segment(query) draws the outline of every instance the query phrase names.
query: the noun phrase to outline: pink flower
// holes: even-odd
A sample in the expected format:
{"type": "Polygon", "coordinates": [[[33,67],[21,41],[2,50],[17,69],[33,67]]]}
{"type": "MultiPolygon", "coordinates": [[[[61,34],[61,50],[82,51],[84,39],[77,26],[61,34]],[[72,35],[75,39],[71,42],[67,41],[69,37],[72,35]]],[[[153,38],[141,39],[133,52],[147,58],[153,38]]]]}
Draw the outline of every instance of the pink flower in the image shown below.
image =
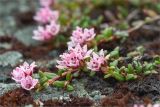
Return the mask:
{"type": "Polygon", "coordinates": [[[40,0],[40,5],[46,7],[48,7],[52,5],[54,1],[55,0],[40,0]]]}
{"type": "Polygon", "coordinates": [[[11,74],[12,75],[12,79],[16,81],[17,83],[21,83],[19,82],[25,77],[25,73],[20,69],[22,68],[16,67],[11,74]]]}
{"type": "Polygon", "coordinates": [[[100,54],[96,54],[94,51],[90,60],[90,62],[87,62],[87,68],[93,71],[99,71],[103,63],[104,64],[105,63],[105,59],[104,52],[102,49],[99,53],[100,54]]]}
{"type": "Polygon", "coordinates": [[[79,43],[72,42],[74,41],[70,41],[68,42],[67,43],[68,47],[74,47],[79,43]]]}
{"type": "Polygon", "coordinates": [[[46,27],[39,26],[38,29],[33,31],[34,37],[33,35],[33,39],[41,41],[46,41],[51,39],[55,36],[57,36],[55,35],[59,32],[60,28],[60,25],[57,24],[53,22],[51,24],[46,26],[46,27]]]}
{"type": "Polygon", "coordinates": [[[21,84],[22,88],[27,89],[25,90],[30,90],[34,88],[38,82],[38,79],[34,79],[30,76],[27,76],[21,80],[21,84]]]}
{"type": "Polygon", "coordinates": [[[44,28],[45,27],[39,26],[38,29],[33,31],[34,37],[33,35],[33,39],[41,41],[49,40],[51,37],[50,33],[48,32],[49,31],[44,28]]]}
{"type": "Polygon", "coordinates": [[[83,33],[83,29],[79,27],[77,27],[76,30],[75,29],[72,33],[71,40],[72,41],[75,43],[83,44],[85,40],[84,39],[85,37],[83,33]]]}
{"type": "Polygon", "coordinates": [[[60,29],[60,25],[55,23],[53,20],[50,24],[51,25],[47,25],[46,28],[46,30],[53,36],[57,35],[60,29]]]}
{"type": "Polygon", "coordinates": [[[68,53],[64,53],[61,55],[60,56],[61,60],[57,61],[58,65],[57,64],[57,68],[62,69],[68,68],[71,67],[72,68],[73,67],[74,68],[79,66],[80,64],[80,60],[78,54],[76,54],[76,53],[72,51],[73,52],[68,53]]]}
{"type": "Polygon", "coordinates": [[[33,88],[34,88],[35,84],[36,85],[38,81],[37,79],[34,79],[31,77],[33,73],[34,68],[38,65],[35,65],[35,62],[34,62],[30,64],[29,64],[26,62],[25,62],[21,65],[19,66],[21,67],[16,67],[11,74],[12,74],[12,79],[16,81],[16,82],[21,84],[22,88],[27,89],[25,90],[29,90],[33,88]]]}
{"type": "Polygon", "coordinates": [[[91,40],[95,37],[96,33],[95,35],[94,30],[93,28],[89,29],[85,28],[84,31],[82,28],[78,27],[77,26],[76,30],[74,30],[72,34],[71,39],[72,42],[71,43],[79,44],[82,45],[86,42],[91,40]]]}
{"type": "Polygon", "coordinates": [[[94,32],[94,28],[89,29],[85,28],[84,31],[85,39],[86,41],[90,41],[90,40],[94,39],[94,38],[96,34],[94,32]]]}
{"type": "Polygon", "coordinates": [[[69,46],[68,51],[67,53],[63,53],[63,55],[60,55],[61,60],[56,62],[58,63],[57,68],[62,69],[69,68],[69,67],[73,68],[78,67],[80,66],[80,62],[86,58],[91,56],[89,55],[91,54],[93,50],[87,50],[87,45],[86,45],[82,47],[79,45],[74,46],[76,47],[70,47],[69,46]]]}
{"type": "Polygon", "coordinates": [[[74,47],[68,47],[68,50],[71,51],[75,52],[79,57],[80,60],[81,58],[81,60],[86,58],[89,57],[90,57],[90,55],[93,51],[94,50],[89,50],[87,49],[87,45],[84,45],[82,48],[79,44],[74,47]]]}
{"type": "Polygon", "coordinates": [[[40,23],[44,24],[48,23],[52,21],[55,21],[56,22],[59,16],[59,12],[58,11],[54,11],[47,7],[43,7],[45,8],[40,8],[40,9],[36,14],[34,17],[35,20],[40,23]]]}
{"type": "Polygon", "coordinates": [[[33,73],[34,68],[38,65],[35,65],[35,62],[31,63],[30,65],[26,62],[24,62],[23,65],[20,66],[20,68],[25,74],[26,75],[30,75],[30,77],[33,73]]]}

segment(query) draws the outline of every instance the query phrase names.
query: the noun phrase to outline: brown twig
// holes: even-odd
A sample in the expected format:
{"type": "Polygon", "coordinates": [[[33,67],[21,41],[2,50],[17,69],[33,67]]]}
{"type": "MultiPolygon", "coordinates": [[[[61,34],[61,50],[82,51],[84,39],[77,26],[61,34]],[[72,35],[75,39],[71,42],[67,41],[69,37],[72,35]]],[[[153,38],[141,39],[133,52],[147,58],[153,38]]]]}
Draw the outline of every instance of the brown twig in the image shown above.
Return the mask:
{"type": "Polygon", "coordinates": [[[49,84],[53,84],[56,80],[60,80],[59,79],[64,77],[69,73],[73,73],[79,70],[75,69],[70,69],[60,75],[57,76],[49,80],[48,81],[49,84]]]}
{"type": "Polygon", "coordinates": [[[160,16],[157,16],[153,18],[146,21],[144,21],[136,26],[132,28],[127,31],[129,33],[131,33],[139,29],[146,24],[151,23],[155,21],[160,20],[160,16]]]}
{"type": "MultiPolygon", "coordinates": [[[[139,29],[143,26],[149,23],[151,23],[155,21],[160,20],[160,16],[159,15],[155,17],[146,21],[144,21],[136,26],[132,28],[131,27],[128,31],[127,29],[128,34],[129,34],[139,29]]],[[[106,40],[102,40],[106,42],[116,40],[121,38],[115,37],[117,36],[114,36],[110,37],[110,38],[106,40]]],[[[102,41],[99,43],[98,43],[99,45],[102,41]]]]}

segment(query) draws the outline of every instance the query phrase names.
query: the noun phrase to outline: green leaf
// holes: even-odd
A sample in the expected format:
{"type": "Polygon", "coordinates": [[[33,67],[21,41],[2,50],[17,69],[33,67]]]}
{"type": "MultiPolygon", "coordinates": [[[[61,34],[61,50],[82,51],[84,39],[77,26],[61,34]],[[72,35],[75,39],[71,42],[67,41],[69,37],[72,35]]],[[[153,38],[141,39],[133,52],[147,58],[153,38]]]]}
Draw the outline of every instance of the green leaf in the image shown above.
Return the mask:
{"type": "Polygon", "coordinates": [[[143,46],[140,46],[135,49],[142,54],[144,53],[145,49],[143,46]]]}
{"type": "Polygon", "coordinates": [[[154,69],[154,65],[151,63],[146,63],[145,68],[145,70],[153,70],[154,69]]]}
{"type": "Polygon", "coordinates": [[[128,68],[125,68],[124,71],[128,73],[130,72],[128,68]]]}
{"type": "Polygon", "coordinates": [[[49,79],[51,79],[57,76],[57,74],[48,72],[44,72],[45,76],[49,79]]]}
{"type": "Polygon", "coordinates": [[[89,75],[89,76],[93,77],[96,73],[95,71],[91,71],[89,75]]]}
{"type": "Polygon", "coordinates": [[[128,64],[128,67],[124,69],[126,72],[130,74],[134,73],[134,69],[132,65],[133,64],[128,64]]]}
{"type": "Polygon", "coordinates": [[[137,75],[131,74],[127,74],[126,78],[127,82],[129,80],[133,80],[137,78],[137,75]]]}
{"type": "Polygon", "coordinates": [[[56,81],[52,84],[55,86],[59,88],[60,88],[64,87],[65,81],[56,81]]]}
{"type": "Polygon", "coordinates": [[[140,62],[134,61],[133,63],[135,64],[135,68],[137,73],[141,73],[143,68],[140,62]]]}
{"type": "Polygon", "coordinates": [[[124,66],[123,65],[120,69],[120,71],[122,71],[127,67],[124,66]]]}
{"type": "Polygon", "coordinates": [[[42,85],[43,88],[47,88],[49,85],[49,83],[47,82],[42,85]]]}
{"type": "Polygon", "coordinates": [[[108,27],[102,32],[102,36],[103,34],[105,38],[108,38],[112,36],[113,34],[113,28],[112,27],[108,27]]]}
{"type": "Polygon", "coordinates": [[[153,62],[157,65],[159,65],[160,63],[160,56],[159,56],[155,58],[155,62],[153,62]]]}
{"type": "Polygon", "coordinates": [[[110,51],[110,57],[119,57],[119,47],[115,48],[111,53],[110,51]]]}
{"type": "Polygon", "coordinates": [[[48,81],[48,79],[45,75],[44,77],[40,78],[40,83],[41,85],[48,81]]]}
{"type": "Polygon", "coordinates": [[[72,85],[67,85],[67,91],[73,91],[74,89],[72,85]]]}
{"type": "Polygon", "coordinates": [[[104,76],[105,79],[111,77],[113,75],[110,74],[108,74],[104,76]]]}
{"type": "Polygon", "coordinates": [[[58,75],[61,75],[65,70],[64,69],[60,69],[59,71],[58,69],[58,75]]]}
{"type": "Polygon", "coordinates": [[[133,64],[128,64],[128,73],[134,73],[134,69],[132,65],[133,64]]]}
{"type": "Polygon", "coordinates": [[[122,75],[118,72],[113,72],[113,77],[116,77],[114,78],[120,81],[124,81],[125,79],[123,75],[122,75]]]}
{"type": "Polygon", "coordinates": [[[72,76],[71,73],[68,73],[66,76],[66,80],[69,81],[67,80],[71,80],[72,76]]]}
{"type": "Polygon", "coordinates": [[[46,77],[45,76],[44,72],[40,71],[38,73],[40,78],[46,77]]]}
{"type": "Polygon", "coordinates": [[[114,60],[114,61],[110,63],[110,66],[115,66],[115,68],[118,64],[118,60],[114,60]]]}
{"type": "Polygon", "coordinates": [[[149,71],[145,71],[144,74],[145,75],[153,74],[157,74],[158,72],[154,70],[147,70],[149,71]]]}

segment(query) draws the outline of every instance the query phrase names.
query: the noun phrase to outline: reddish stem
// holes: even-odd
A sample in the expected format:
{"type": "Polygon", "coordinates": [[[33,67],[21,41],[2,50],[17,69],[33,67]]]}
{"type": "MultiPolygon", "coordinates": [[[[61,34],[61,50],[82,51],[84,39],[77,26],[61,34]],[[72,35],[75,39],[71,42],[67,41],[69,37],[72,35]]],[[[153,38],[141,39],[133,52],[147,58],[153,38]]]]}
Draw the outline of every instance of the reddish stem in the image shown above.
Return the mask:
{"type": "Polygon", "coordinates": [[[72,70],[69,70],[63,73],[62,74],[55,77],[49,80],[48,81],[49,84],[53,84],[56,80],[60,80],[59,79],[64,77],[69,73],[73,73],[79,70],[75,69],[77,70],[70,69],[72,70]]]}

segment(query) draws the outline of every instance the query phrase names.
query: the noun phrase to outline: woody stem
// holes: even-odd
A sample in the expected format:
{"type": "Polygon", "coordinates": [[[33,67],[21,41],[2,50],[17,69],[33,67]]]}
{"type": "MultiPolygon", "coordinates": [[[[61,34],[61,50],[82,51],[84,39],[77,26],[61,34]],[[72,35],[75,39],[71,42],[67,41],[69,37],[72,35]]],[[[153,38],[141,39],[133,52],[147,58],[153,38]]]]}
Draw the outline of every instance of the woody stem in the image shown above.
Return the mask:
{"type": "Polygon", "coordinates": [[[73,73],[79,70],[75,69],[71,69],[69,70],[68,70],[60,75],[57,76],[49,80],[48,81],[49,84],[52,84],[56,81],[64,77],[69,73],[73,73]]]}

